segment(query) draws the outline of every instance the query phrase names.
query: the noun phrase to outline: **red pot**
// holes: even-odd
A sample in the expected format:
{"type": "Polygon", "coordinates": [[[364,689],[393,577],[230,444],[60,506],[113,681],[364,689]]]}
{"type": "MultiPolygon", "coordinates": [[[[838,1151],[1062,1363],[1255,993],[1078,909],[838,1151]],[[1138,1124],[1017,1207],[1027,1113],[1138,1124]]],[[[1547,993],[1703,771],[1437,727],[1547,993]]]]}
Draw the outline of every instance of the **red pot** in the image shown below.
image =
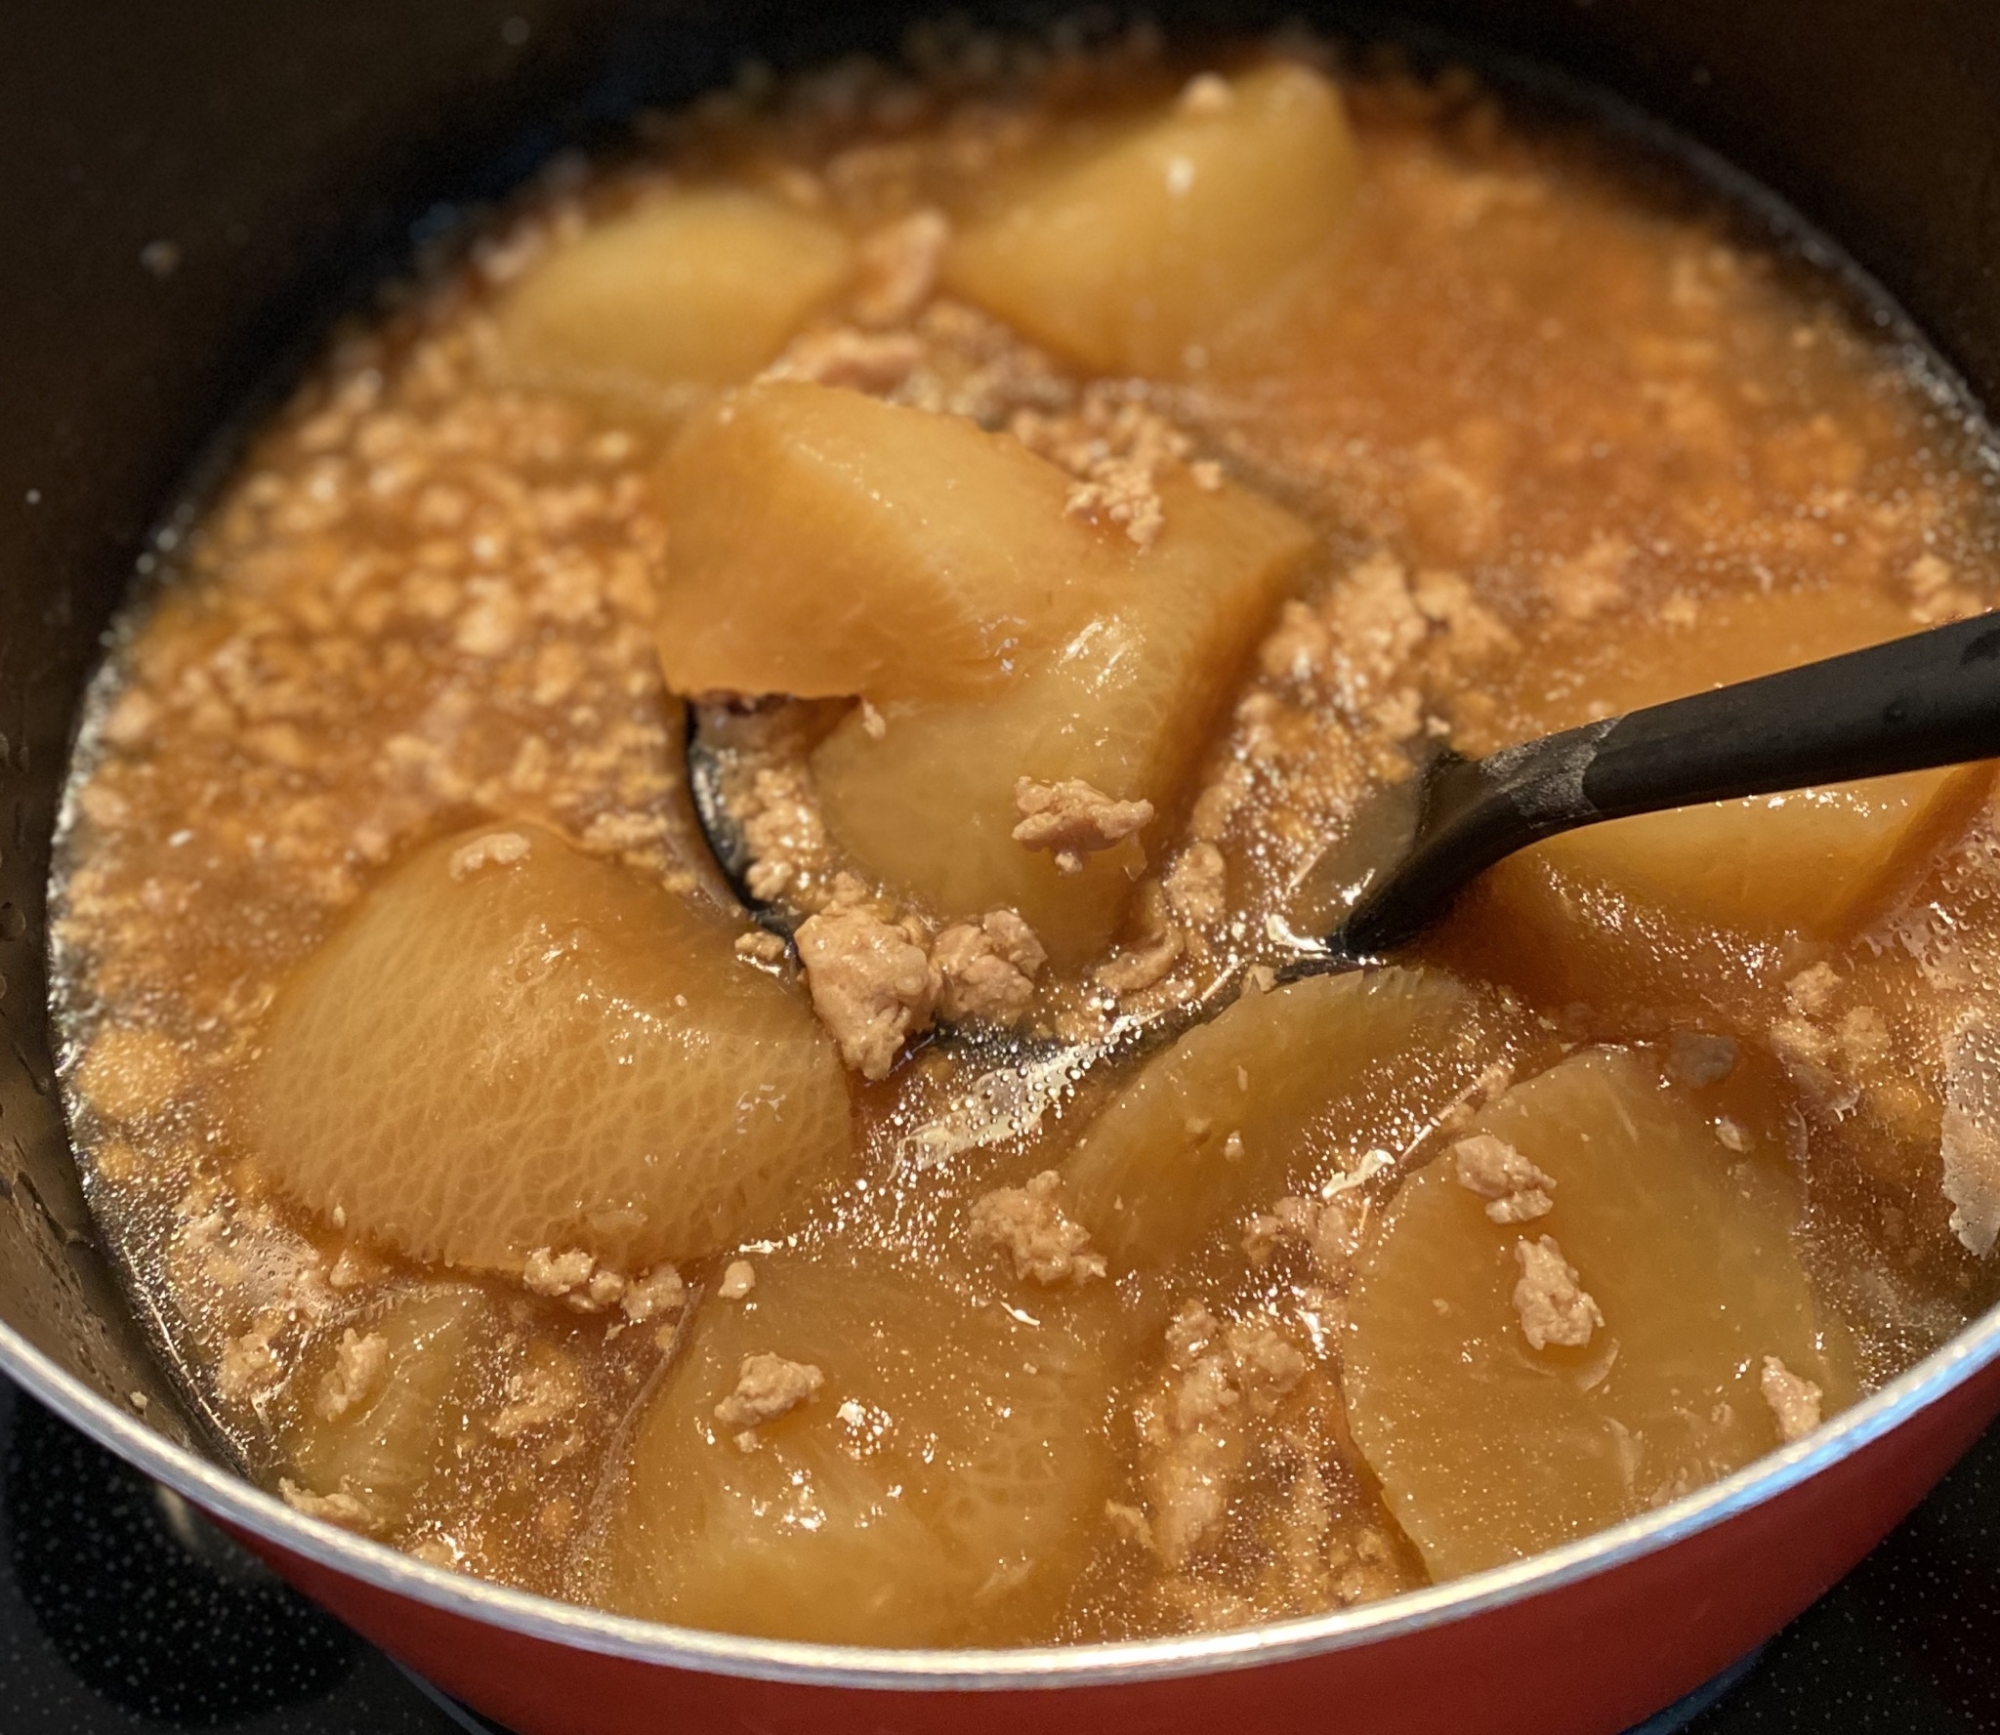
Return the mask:
{"type": "MultiPolygon", "coordinates": [[[[199,14],[20,1],[0,46],[0,639],[0,1029],[15,1063],[0,1075],[0,1367],[79,1428],[205,1508],[295,1584],[410,1666],[523,1735],[612,1735],[680,1726],[751,1731],[1167,1730],[1202,1723],[1280,1729],[1606,1735],[1639,1721],[1748,1652],[1824,1590],[1904,1515],[2000,1409],[2000,1315],[1992,1315],[1817,1434],[1678,1504],[1534,1560],[1367,1608],[1245,1632],[1117,1647],[990,1653],[860,1652],[652,1627],[462,1579],[297,1515],[206,1456],[96,1249],[52,1088],[41,925],[50,838],[69,728],[102,630],[153,522],[214,430],[303,354],[356,282],[403,257],[439,201],[498,191],[564,138],[586,137],[637,102],[685,96],[754,47],[799,57],[890,34],[904,8],[725,7],[660,0],[515,0],[509,5],[348,0],[281,10],[254,0],[213,0],[199,14]]],[[[1438,2],[1423,17],[1581,71],[1680,123],[1767,179],[1875,271],[1988,402],[2000,391],[2000,38],[1983,0],[1882,9],[1866,0],[1438,2]]]]}
{"type": "Polygon", "coordinates": [[[1688,1692],[1760,1643],[1827,1589],[1912,1508],[2000,1410],[2000,1316],[1993,1316],[1818,1433],[1677,1504],[1529,1561],[1375,1605],[1248,1631],[1131,1645],[993,1652],[855,1650],[669,1629],[545,1600],[454,1575],[307,1518],[166,1441],[11,1342],[3,1346],[9,1372],[80,1427],[203,1507],[287,1579],[414,1670],[521,1735],[646,1735],[677,1726],[760,1735],[1016,1735],[1025,1730],[1167,1731],[1202,1726],[1333,1731],[1353,1735],[1615,1735],[1688,1692]]]}

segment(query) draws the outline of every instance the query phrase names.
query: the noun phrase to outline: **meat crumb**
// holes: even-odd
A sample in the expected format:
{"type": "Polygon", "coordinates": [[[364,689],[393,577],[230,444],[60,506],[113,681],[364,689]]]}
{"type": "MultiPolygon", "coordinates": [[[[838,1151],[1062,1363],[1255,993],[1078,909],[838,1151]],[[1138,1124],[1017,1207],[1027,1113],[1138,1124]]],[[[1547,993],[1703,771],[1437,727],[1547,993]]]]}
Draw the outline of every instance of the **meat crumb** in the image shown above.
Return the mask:
{"type": "MultiPolygon", "coordinates": [[[[1150,550],[1166,523],[1160,484],[1161,473],[1189,458],[1194,446],[1189,435],[1119,382],[1099,381],[1086,388],[1081,402],[1071,411],[1054,415],[1026,406],[1010,418],[1009,430],[1029,448],[1076,477],[1065,503],[1066,514],[1118,525],[1137,548],[1150,550]]],[[[1202,467],[1195,484],[1209,492],[1220,486],[1221,476],[1212,461],[1202,467]]]]}
{"type": "MultiPolygon", "coordinates": [[[[1829,1070],[1836,1057],[1836,1042],[1832,1034],[1807,1017],[1785,1016],[1773,1020],[1767,1036],[1771,1047],[1795,1078],[1816,1097],[1830,1100],[1841,1089],[1829,1070]]],[[[1835,1107],[1851,1106],[1851,1101],[1835,1107]]]]}
{"type": "Polygon", "coordinates": [[[374,1280],[380,1273],[380,1262],[363,1249],[352,1245],[343,1247],[327,1272],[327,1283],[335,1290],[349,1289],[374,1280]]]}
{"type": "Polygon", "coordinates": [[[1477,599],[1472,587],[1460,576],[1452,572],[1426,571],[1417,574],[1411,585],[1411,593],[1420,612],[1435,625],[1445,629],[1448,648],[1459,659],[1469,662],[1518,649],[1518,641],[1512,631],[1477,599]]]}
{"type": "Polygon", "coordinates": [[[1189,835],[1201,842],[1220,844],[1248,795],[1253,775],[1248,765],[1232,757],[1215,773],[1196,798],[1189,819],[1189,835]]]}
{"type": "Polygon", "coordinates": [[[1226,862],[1220,851],[1212,842],[1196,841],[1181,854],[1161,882],[1169,906],[1179,923],[1197,928],[1218,922],[1226,912],[1226,862]]]}
{"type": "Polygon", "coordinates": [[[740,1259],[730,1262],[717,1286],[716,1293],[719,1299],[733,1302],[745,1298],[755,1288],[756,1274],[753,1266],[749,1261],[740,1259]]]}
{"type": "Polygon", "coordinates": [[[1238,1387],[1254,1413],[1265,1417],[1275,1412],[1279,1402],[1291,1392],[1306,1372],[1306,1358],[1272,1325],[1259,1321],[1230,1326],[1223,1336],[1238,1387]]]}
{"type": "Polygon", "coordinates": [[[599,1311],[620,1302],[628,1285],[622,1274],[607,1268],[600,1268],[592,1272],[587,1283],[566,1298],[570,1306],[581,1311],[599,1311]]]}
{"type": "Polygon", "coordinates": [[[515,832],[500,832],[486,835],[468,842],[452,852],[448,860],[448,872],[455,882],[467,879],[488,865],[509,866],[524,860],[530,852],[530,843],[527,837],[515,832]]]}
{"type": "Polygon", "coordinates": [[[1775,1418],[1782,1441],[1788,1445],[1819,1427],[1822,1417],[1822,1391],[1818,1385],[1794,1374],[1779,1357],[1767,1356],[1763,1359],[1760,1383],[1761,1391],[1775,1418]]]}
{"type": "Polygon", "coordinates": [[[581,1404],[585,1396],[584,1384],[576,1365],[551,1351],[509,1375],[504,1392],[508,1401],[487,1424],[492,1435],[508,1441],[552,1422],[581,1404]]]}
{"type": "Polygon", "coordinates": [[[2000,1237],[2000,1031],[1982,1011],[1964,1013],[1944,1037],[1945,1097],[1941,1129],[1942,1191],[1952,1207],[1948,1225],[1960,1243],[1976,1256],[1985,1258],[2000,1237]]]}
{"type": "Polygon", "coordinates": [[[787,954],[786,944],[780,936],[765,929],[758,928],[739,935],[734,943],[734,950],[737,955],[759,964],[774,965],[782,963],[787,954]]]}
{"type": "Polygon", "coordinates": [[[769,1352],[758,1352],[742,1358],[736,1388],[714,1408],[713,1416],[726,1427],[747,1431],[784,1415],[815,1397],[824,1385],[824,1376],[817,1366],[795,1362],[769,1352]]]}
{"type": "Polygon", "coordinates": [[[1177,1315],[1167,1331],[1167,1366],[1160,1385],[1139,1402],[1135,1414],[1142,1449],[1148,1505],[1146,1533],[1160,1560],[1174,1571],[1222,1532],[1232,1484],[1250,1456],[1244,1415],[1270,1419],[1308,1371],[1307,1359],[1266,1320],[1223,1325],[1203,1306],[1192,1302],[1177,1315]]]}
{"type": "Polygon", "coordinates": [[[1253,1265],[1261,1268],[1287,1242],[1298,1242],[1307,1249],[1320,1276],[1333,1284],[1346,1279],[1372,1218],[1373,1206],[1366,1198],[1349,1192],[1324,1201],[1290,1196],[1278,1200],[1270,1213],[1251,1217],[1241,1242],[1253,1265]]]}
{"type": "Polygon", "coordinates": [[[627,1285],[620,1300],[621,1311],[632,1324],[639,1324],[680,1309],[685,1302],[685,1284],[676,1267],[670,1263],[664,1263],[627,1285]]]}
{"type": "Polygon", "coordinates": [[[1484,1214],[1498,1225],[1524,1222],[1546,1215],[1552,1208],[1556,1181],[1514,1147],[1490,1133],[1479,1133],[1460,1140],[1451,1147],[1457,1184],[1487,1201],[1484,1214]]]}
{"type": "Polygon", "coordinates": [[[940,264],[952,230],[947,216],[936,210],[923,208],[865,237],[860,248],[861,284],[853,299],[854,316],[864,325],[880,327],[898,324],[914,316],[935,292],[940,264]]]}
{"type": "Polygon", "coordinates": [[[387,1338],[375,1333],[364,1335],[346,1328],[335,1351],[335,1366],[322,1378],[314,1405],[321,1418],[332,1422],[372,1396],[380,1385],[388,1364],[387,1338]]]}
{"type": "Polygon", "coordinates": [[[1832,1008],[1842,980],[1830,964],[1821,961],[1793,978],[1786,984],[1786,998],[1789,1009],[1798,1017],[1813,1019],[1824,1017],[1832,1008]]]}
{"type": "Polygon", "coordinates": [[[439,1537],[426,1537],[410,1545],[407,1552],[423,1563],[445,1570],[457,1571],[461,1564],[461,1556],[451,1543],[439,1537]]]}
{"type": "Polygon", "coordinates": [[[216,1389],[227,1402],[253,1402],[279,1384],[285,1371],[271,1344],[272,1329],[260,1326],[230,1341],[223,1353],[216,1374],[216,1389]]]}
{"type": "Polygon", "coordinates": [[[877,394],[894,392],[922,367],[928,356],[923,341],[907,333],[871,332],[838,327],[804,334],[765,372],[766,379],[797,380],[877,394]]]}
{"type": "Polygon", "coordinates": [[[906,1039],[929,1026],[941,986],[939,970],[905,927],[891,924],[864,907],[842,906],[822,911],[799,925],[795,939],[815,1012],[838,1045],[845,1063],[871,1081],[884,1077],[892,1067],[906,1039]]]}
{"type": "Polygon", "coordinates": [[[154,1031],[115,1027],[102,1031],[92,1042],[75,1078],[81,1092],[100,1113],[115,1119],[139,1120],[159,1112],[173,1102],[185,1083],[186,1067],[181,1051],[168,1037],[154,1031]]]}
{"type": "Polygon", "coordinates": [[[932,960],[940,976],[938,1012],[949,1021],[976,1020],[1004,1027],[1017,1026],[1032,1008],[1035,981],[1047,960],[1047,952],[1028,923],[1013,910],[1001,909],[987,913],[978,923],[960,923],[944,929],[932,948],[932,960]]]}
{"type": "Polygon", "coordinates": [[[576,1248],[557,1255],[548,1247],[533,1249],[527,1256],[523,1267],[522,1282],[532,1293],[549,1297],[561,1296],[584,1287],[590,1280],[596,1262],[589,1253],[576,1248]]]}
{"type": "Polygon", "coordinates": [[[1150,548],[1164,527],[1164,512],[1150,475],[1133,464],[1109,473],[1104,480],[1073,483],[1065,499],[1065,513],[1070,516],[1092,519],[1102,516],[1126,527],[1128,538],[1144,550],[1150,548]]]}
{"type": "Polygon", "coordinates": [[[1387,703],[1413,734],[1420,725],[1420,714],[1406,717],[1414,694],[1409,688],[1407,661],[1428,636],[1432,625],[1411,594],[1407,570],[1389,554],[1378,552],[1357,563],[1329,595],[1321,607],[1327,646],[1324,679],[1335,702],[1351,716],[1368,720],[1387,703]]]}
{"type": "Polygon", "coordinates": [[[1051,784],[1020,776],[1015,785],[1016,808],[1022,817],[1011,833],[1014,839],[1030,850],[1049,850],[1059,871],[1069,875],[1082,871],[1084,854],[1108,849],[1150,824],[1156,812],[1150,800],[1117,801],[1082,779],[1067,779],[1051,784]]]}
{"type": "Polygon", "coordinates": [[[1193,77],[1181,91],[1177,104],[1178,112],[1189,118],[1215,118],[1230,113],[1235,105],[1234,93],[1227,81],[1218,74],[1207,72],[1193,77]]]}
{"type": "Polygon", "coordinates": [[[1925,624],[1939,624],[1980,613],[1985,605],[1976,590],[1956,582],[1956,572],[1952,565],[1934,554],[1926,553],[1912,562],[1904,576],[1912,599],[1911,618],[1925,624]]]}
{"type": "Polygon", "coordinates": [[[1840,1051],[1851,1072],[1862,1074],[1882,1070],[1894,1062],[1894,1042],[1887,1023],[1878,1008],[1870,1005],[1852,1006],[1843,1016],[1835,1029],[1840,1051]]]}
{"type": "Polygon", "coordinates": [[[755,772],[741,816],[744,842],[751,859],[745,879],[753,898],[767,902],[775,901],[791,889],[802,873],[809,873],[825,853],[826,841],[821,816],[803,771],[766,767],[755,772]]]}
{"type": "Polygon", "coordinates": [[[280,1478],[279,1491],[286,1503],[301,1514],[367,1535],[376,1528],[375,1515],[366,1501],[344,1490],[329,1494],[318,1494],[286,1478],[280,1478]]]}
{"type": "Polygon", "coordinates": [[[975,1244],[996,1248],[1011,1256],[1016,1277],[1051,1285],[1067,1282],[1076,1286],[1105,1274],[1106,1264],[1103,1256],[1089,1250],[1089,1231],[1066,1215],[1060,1204],[1061,1176],[1050,1169],[1033,1177],[1024,1187],[995,1189],[974,1201],[968,1218],[968,1236],[975,1244]]]}
{"type": "Polygon", "coordinates": [[[1260,1213],[1252,1216],[1246,1224],[1240,1243],[1253,1268],[1262,1269],[1289,1238],[1287,1225],[1275,1214],[1260,1213]]]}
{"type": "Polygon", "coordinates": [[[1265,674],[1274,681],[1287,681],[1301,688],[1325,677],[1332,650],[1332,640],[1327,624],[1308,603],[1295,599],[1284,602],[1278,624],[1259,647],[1259,662],[1265,674]]]}
{"type": "Polygon", "coordinates": [[[863,731],[871,740],[880,741],[886,738],[888,727],[886,718],[870,701],[862,699],[859,712],[863,731]]]}
{"type": "Polygon", "coordinates": [[[1627,575],[1636,551],[1627,539],[1598,533],[1580,555],[1554,561],[1542,577],[1542,586],[1556,612],[1570,621],[1589,621],[1624,599],[1627,591],[1627,575]]]}
{"type": "Polygon", "coordinates": [[[1532,1242],[1524,1238],[1517,1241],[1514,1250],[1521,1274],[1511,1295],[1525,1336],[1536,1351],[1552,1345],[1575,1348],[1587,1345],[1594,1331],[1605,1323],[1596,1301],[1580,1287],[1577,1271],[1566,1261],[1556,1240],[1545,1235],[1532,1242]]]}
{"type": "Polygon", "coordinates": [[[1152,1525],[1143,1509],[1135,1505],[1107,1499],[1104,1506],[1105,1516],[1122,1539],[1134,1543],[1150,1552],[1156,1547],[1152,1525]]]}

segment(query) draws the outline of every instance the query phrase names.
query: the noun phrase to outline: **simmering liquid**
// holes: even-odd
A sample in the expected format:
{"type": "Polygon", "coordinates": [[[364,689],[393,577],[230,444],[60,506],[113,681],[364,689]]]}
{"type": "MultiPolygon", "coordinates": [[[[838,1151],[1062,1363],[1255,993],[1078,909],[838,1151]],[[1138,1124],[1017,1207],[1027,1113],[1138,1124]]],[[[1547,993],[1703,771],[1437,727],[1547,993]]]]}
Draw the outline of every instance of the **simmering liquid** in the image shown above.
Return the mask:
{"type": "Polygon", "coordinates": [[[1987,434],[1898,328],[1776,230],[1584,114],[1506,102],[1472,78],[1287,40],[1195,56],[1152,39],[1012,41],[931,31],[897,69],[856,62],[646,119],[617,161],[561,164],[335,339],[128,611],[91,704],[60,838],[57,939],[66,1082],[92,1205],[188,1391],[257,1479],[304,1511],[460,1571],[668,1622],[844,1643],[994,1645],[1139,1637],[1317,1612],[1499,1564],[1671,1501],[1800,1436],[1943,1341],[1990,1299],[2000,1188],[2000,848],[1987,766],[1631,819],[1550,842],[1492,871],[1407,958],[1340,978],[1276,979],[1342,909],[1338,845],[1443,742],[1467,754],[1988,609],[2000,566],[1987,434]],[[689,802],[688,732],[727,869],[720,874],[689,802]]]}

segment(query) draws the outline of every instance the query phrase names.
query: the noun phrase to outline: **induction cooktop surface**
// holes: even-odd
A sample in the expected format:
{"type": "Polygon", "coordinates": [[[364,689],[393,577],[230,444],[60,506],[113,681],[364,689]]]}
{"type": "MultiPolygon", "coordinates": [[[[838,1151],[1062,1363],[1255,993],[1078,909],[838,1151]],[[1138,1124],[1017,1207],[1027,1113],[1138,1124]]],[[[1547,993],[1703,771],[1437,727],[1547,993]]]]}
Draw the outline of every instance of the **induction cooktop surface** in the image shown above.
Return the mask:
{"type": "MultiPolygon", "coordinates": [[[[494,1728],[450,1703],[257,1568],[180,1501],[92,1444],[0,1378],[0,1735],[157,1735],[186,1730],[239,1731],[246,1735],[441,1735],[494,1728]]],[[[1644,1735],[1820,1735],[1989,1735],[2000,1727],[2000,1427],[1859,1569],[1764,1650],[1692,1700],[1646,1725],[1644,1735]]]]}

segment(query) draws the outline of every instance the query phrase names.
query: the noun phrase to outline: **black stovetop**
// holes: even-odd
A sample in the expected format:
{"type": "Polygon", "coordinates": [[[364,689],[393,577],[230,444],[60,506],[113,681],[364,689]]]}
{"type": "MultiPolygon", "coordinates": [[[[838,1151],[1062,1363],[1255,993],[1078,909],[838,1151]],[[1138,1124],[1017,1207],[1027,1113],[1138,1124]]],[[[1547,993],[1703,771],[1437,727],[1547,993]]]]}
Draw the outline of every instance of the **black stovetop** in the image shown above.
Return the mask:
{"type": "MultiPolygon", "coordinates": [[[[254,1735],[446,1735],[483,1726],[441,1703],[381,1655],[243,1560],[183,1506],[0,1380],[0,1735],[158,1735],[195,1729],[254,1735]]],[[[1998,1428],[1860,1569],[1778,1638],[1713,1708],[1681,1724],[1690,1735],[1993,1735],[2000,1723],[2000,1433],[1998,1428]]]]}

